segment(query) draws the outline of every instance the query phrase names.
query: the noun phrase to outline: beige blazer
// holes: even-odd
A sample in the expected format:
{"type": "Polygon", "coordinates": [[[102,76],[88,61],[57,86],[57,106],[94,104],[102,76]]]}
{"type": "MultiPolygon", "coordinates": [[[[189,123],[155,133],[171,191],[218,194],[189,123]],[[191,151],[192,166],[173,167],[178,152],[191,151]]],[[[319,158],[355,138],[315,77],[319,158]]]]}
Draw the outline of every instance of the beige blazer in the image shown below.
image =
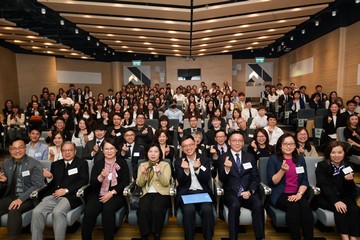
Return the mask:
{"type": "Polygon", "coordinates": [[[149,165],[149,162],[145,162],[140,164],[138,169],[138,173],[136,183],[138,186],[142,188],[142,196],[143,196],[148,192],[150,187],[153,186],[156,190],[156,191],[162,195],[170,195],[171,172],[171,169],[170,164],[164,161],[160,161],[160,174],[158,174],[154,173],[153,177],[151,179],[147,179],[150,177],[146,174],[142,174],[141,171],[141,165],[145,165],[146,169],[149,165]],[[150,184],[147,183],[150,181],[150,184]]]}

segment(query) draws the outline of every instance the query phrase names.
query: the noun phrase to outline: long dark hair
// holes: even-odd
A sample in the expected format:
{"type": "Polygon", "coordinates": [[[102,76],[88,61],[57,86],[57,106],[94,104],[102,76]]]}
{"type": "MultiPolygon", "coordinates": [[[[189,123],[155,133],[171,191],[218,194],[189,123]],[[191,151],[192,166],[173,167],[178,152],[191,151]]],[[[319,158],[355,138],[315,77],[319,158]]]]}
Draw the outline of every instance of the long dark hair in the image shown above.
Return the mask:
{"type": "Polygon", "coordinates": [[[78,138],[79,136],[80,129],[79,126],[80,121],[84,121],[85,123],[86,129],[88,132],[89,135],[91,131],[89,123],[85,118],[80,118],[77,125],[76,124],[75,137],[78,138]]]}
{"type": "Polygon", "coordinates": [[[344,158],[343,160],[346,165],[347,161],[347,153],[345,145],[340,141],[331,141],[328,145],[326,149],[325,148],[324,157],[324,161],[328,164],[330,164],[331,160],[331,159],[330,155],[333,149],[334,148],[339,146],[342,147],[342,148],[344,152],[344,158]]]}
{"type": "MultiPolygon", "coordinates": [[[[304,145],[304,149],[308,151],[311,151],[311,146],[310,141],[309,134],[306,128],[304,127],[299,127],[296,132],[295,135],[296,139],[297,139],[297,135],[302,131],[304,130],[306,133],[308,138],[305,143],[304,145]]],[[[300,146],[297,140],[296,144],[296,147],[299,148],[300,146]]]]}
{"type": "Polygon", "coordinates": [[[259,144],[257,140],[257,137],[259,133],[262,133],[265,137],[266,139],[265,144],[265,148],[268,152],[272,154],[274,153],[274,149],[273,148],[269,143],[269,137],[267,131],[263,128],[259,128],[255,130],[253,140],[255,140],[255,142],[257,149],[261,149],[259,144]]]}
{"type": "MultiPolygon", "coordinates": [[[[276,154],[278,158],[279,161],[283,161],[284,159],[284,155],[281,148],[282,148],[282,145],[285,139],[285,138],[290,137],[294,140],[295,144],[296,145],[297,145],[297,141],[294,135],[293,135],[289,133],[284,133],[278,140],[276,146],[276,154]]],[[[298,163],[297,162],[299,158],[299,155],[295,147],[294,150],[292,153],[292,159],[294,163],[298,163]]]]}
{"type": "Polygon", "coordinates": [[[148,161],[149,159],[147,154],[149,150],[153,147],[157,147],[159,150],[159,161],[160,163],[163,159],[163,155],[160,145],[158,143],[152,142],[154,143],[149,144],[146,149],[145,159],[148,161]]]}

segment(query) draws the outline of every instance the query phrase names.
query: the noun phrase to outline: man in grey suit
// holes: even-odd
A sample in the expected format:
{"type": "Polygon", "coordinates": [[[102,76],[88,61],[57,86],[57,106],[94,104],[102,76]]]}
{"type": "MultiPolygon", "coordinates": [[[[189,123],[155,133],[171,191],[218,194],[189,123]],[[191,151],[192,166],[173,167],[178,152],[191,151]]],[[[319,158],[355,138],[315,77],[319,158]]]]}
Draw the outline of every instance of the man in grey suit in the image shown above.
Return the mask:
{"type": "Polygon", "coordinates": [[[3,196],[0,200],[0,216],[8,213],[8,220],[7,224],[8,230],[8,239],[18,239],[22,228],[22,213],[30,210],[34,208],[34,203],[30,198],[31,192],[43,186],[44,184],[44,179],[42,173],[42,168],[40,162],[26,155],[26,146],[24,140],[19,138],[16,138],[10,143],[9,150],[11,158],[4,161],[3,169],[0,173],[0,187],[4,188],[5,192],[3,196]]]}
{"type": "Polygon", "coordinates": [[[47,215],[52,212],[53,220],[53,226],[55,239],[62,240],[66,238],[67,218],[67,213],[72,209],[74,209],[82,204],[81,200],[75,196],[79,188],[87,184],[89,179],[88,166],[86,161],[75,156],[76,152],[76,148],[75,144],[69,141],[67,141],[62,144],[61,148],[63,159],[53,162],[51,166],[51,172],[47,169],[43,169],[43,175],[50,181],[45,190],[45,196],[38,206],[37,205],[33,211],[31,225],[32,239],[37,240],[43,240],[43,231],[45,227],[47,215]]]}

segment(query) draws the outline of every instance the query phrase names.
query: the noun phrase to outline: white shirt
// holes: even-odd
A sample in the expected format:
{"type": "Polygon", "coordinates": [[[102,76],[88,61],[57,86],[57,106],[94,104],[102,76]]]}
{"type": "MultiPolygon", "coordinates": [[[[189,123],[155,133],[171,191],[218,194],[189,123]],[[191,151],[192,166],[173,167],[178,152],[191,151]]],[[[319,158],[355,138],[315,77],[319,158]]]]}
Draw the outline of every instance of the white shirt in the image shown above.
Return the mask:
{"type": "Polygon", "coordinates": [[[188,158],[187,157],[189,164],[191,179],[191,184],[189,189],[192,190],[203,190],[203,189],[200,183],[195,174],[195,173],[198,174],[200,170],[200,167],[199,169],[195,171],[193,167],[194,164],[196,160],[196,155],[194,160],[191,160],[188,158]]]}
{"type": "Polygon", "coordinates": [[[264,127],[264,128],[268,134],[269,136],[269,144],[272,146],[276,144],[278,140],[284,133],[282,129],[276,126],[275,127],[272,133],[269,132],[269,126],[268,126],[264,127]]]}
{"type": "MultiPolygon", "coordinates": [[[[242,110],[241,113],[242,118],[246,119],[245,120],[245,121],[249,121],[247,120],[251,117],[250,116],[249,108],[246,108],[242,110]]],[[[254,118],[258,116],[258,112],[257,109],[253,108],[250,108],[251,114],[253,119],[254,118]]]]}
{"type": "Polygon", "coordinates": [[[258,124],[260,128],[267,126],[268,122],[267,120],[267,116],[265,114],[262,118],[259,114],[258,116],[254,117],[251,124],[249,128],[252,129],[256,129],[257,127],[258,124]]]}

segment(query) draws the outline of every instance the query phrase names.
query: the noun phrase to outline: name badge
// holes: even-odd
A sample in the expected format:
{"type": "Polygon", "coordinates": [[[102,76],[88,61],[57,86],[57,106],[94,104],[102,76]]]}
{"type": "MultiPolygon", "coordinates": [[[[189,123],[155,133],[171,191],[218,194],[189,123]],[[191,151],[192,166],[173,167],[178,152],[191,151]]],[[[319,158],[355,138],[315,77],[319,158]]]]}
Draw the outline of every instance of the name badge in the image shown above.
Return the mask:
{"type": "Polygon", "coordinates": [[[306,172],[304,171],[304,167],[302,166],[298,167],[296,167],[296,173],[299,174],[306,172]]]}
{"type": "Polygon", "coordinates": [[[43,155],[40,153],[35,153],[35,157],[41,157],[43,155]]]}
{"type": "Polygon", "coordinates": [[[78,173],[78,169],[77,168],[73,168],[73,169],[68,170],[68,175],[70,176],[78,173]]]}
{"type": "Polygon", "coordinates": [[[119,132],[115,134],[117,138],[118,137],[121,136],[121,133],[119,132]]]}
{"type": "Polygon", "coordinates": [[[206,167],[203,166],[203,165],[199,168],[203,171],[206,171],[206,167]]]}
{"type": "Polygon", "coordinates": [[[111,182],[112,178],[112,173],[109,173],[108,177],[108,181],[109,179],[111,182]]]}
{"type": "Polygon", "coordinates": [[[30,171],[28,170],[22,172],[22,177],[30,176],[30,171]]]}
{"type": "Polygon", "coordinates": [[[252,134],[248,134],[249,139],[250,138],[253,138],[255,136],[252,134]]]}
{"type": "Polygon", "coordinates": [[[349,173],[353,172],[353,169],[349,166],[343,169],[342,170],[345,175],[349,174],[349,173]]]}
{"type": "Polygon", "coordinates": [[[252,168],[252,164],[249,162],[246,163],[245,164],[244,162],[243,167],[245,170],[250,169],[252,168]]]}
{"type": "Polygon", "coordinates": [[[133,156],[135,157],[139,157],[140,155],[140,153],[138,152],[134,152],[133,156]]]}

